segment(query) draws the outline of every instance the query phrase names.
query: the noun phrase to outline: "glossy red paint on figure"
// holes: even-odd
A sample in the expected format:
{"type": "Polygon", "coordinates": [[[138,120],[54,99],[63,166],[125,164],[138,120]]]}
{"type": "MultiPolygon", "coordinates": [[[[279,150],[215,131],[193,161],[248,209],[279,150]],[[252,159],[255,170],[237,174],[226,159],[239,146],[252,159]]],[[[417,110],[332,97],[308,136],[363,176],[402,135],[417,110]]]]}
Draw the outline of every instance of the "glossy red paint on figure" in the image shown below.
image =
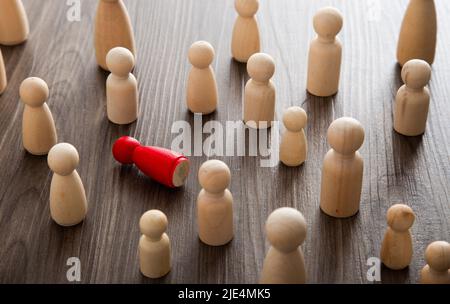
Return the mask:
{"type": "Polygon", "coordinates": [[[189,160],[184,156],[180,154],[164,148],[149,146],[144,146],[140,144],[140,142],[133,138],[128,136],[121,137],[114,143],[112,151],[114,158],[119,162],[123,164],[134,164],[146,175],[156,181],[169,187],[178,187],[183,186],[189,172],[189,160]]]}

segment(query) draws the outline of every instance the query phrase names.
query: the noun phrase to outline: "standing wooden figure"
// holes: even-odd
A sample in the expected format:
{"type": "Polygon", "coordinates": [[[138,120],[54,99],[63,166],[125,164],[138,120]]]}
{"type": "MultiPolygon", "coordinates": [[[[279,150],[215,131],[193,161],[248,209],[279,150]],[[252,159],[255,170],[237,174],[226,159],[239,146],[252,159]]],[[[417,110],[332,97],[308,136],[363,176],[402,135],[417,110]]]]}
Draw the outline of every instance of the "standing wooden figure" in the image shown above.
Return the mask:
{"type": "Polygon", "coordinates": [[[420,283],[425,284],[450,284],[450,243],[443,241],[435,241],[428,246],[425,253],[425,258],[427,265],[421,270],[420,277],[420,283]]]}
{"type": "Polygon", "coordinates": [[[436,48],[437,34],[437,23],[436,10],[434,0],[411,0],[405,14],[401,27],[397,49],[397,57],[398,63],[402,66],[411,59],[421,59],[426,61],[431,65],[434,61],[436,48]]]}
{"type": "Polygon", "coordinates": [[[207,41],[197,41],[191,45],[188,54],[189,61],[192,65],[188,78],[187,91],[187,98],[186,100],[188,109],[193,113],[210,114],[216,110],[218,97],[217,86],[214,72],[211,66],[210,66],[214,58],[214,49],[207,41]]]}
{"type": "Polygon", "coordinates": [[[306,274],[303,253],[300,247],[306,238],[307,228],[306,222],[303,216],[298,210],[292,208],[285,207],[274,210],[270,215],[266,223],[266,230],[267,238],[271,246],[265,258],[260,280],[260,284],[304,284],[306,281],[306,274]]]}
{"type": "Polygon", "coordinates": [[[99,0],[96,14],[95,25],[95,40],[94,42],[97,62],[99,66],[105,70],[109,70],[106,63],[106,56],[111,49],[118,46],[125,47],[133,53],[134,58],[136,58],[135,41],[133,31],[128,12],[122,0],[99,0]]]}
{"type": "Polygon", "coordinates": [[[275,88],[271,79],[275,71],[275,64],[273,59],[270,55],[262,53],[257,53],[251,56],[247,64],[247,70],[251,79],[249,79],[245,87],[244,98],[244,115],[243,119],[248,127],[260,129],[270,128],[274,119],[275,113],[275,88]]]}
{"type": "Polygon", "coordinates": [[[6,71],[2,54],[1,49],[0,50],[0,95],[6,90],[7,84],[7,78],[6,71]]]}
{"type": "Polygon", "coordinates": [[[139,225],[142,235],[139,241],[139,252],[140,270],[143,275],[150,278],[159,278],[164,276],[171,271],[171,250],[170,239],[166,233],[168,222],[166,215],[162,212],[158,210],[149,210],[142,215],[139,225]]]}
{"type": "Polygon", "coordinates": [[[22,138],[24,148],[30,153],[34,155],[46,155],[57,142],[57,136],[54,121],[51,113],[46,101],[49,95],[49,90],[47,84],[42,79],[35,77],[31,77],[24,80],[20,87],[20,95],[21,99],[24,104],[24,108],[22,126],[22,138]]]}
{"type": "Polygon", "coordinates": [[[283,122],[286,128],[285,132],[282,136],[280,146],[280,161],[287,166],[299,166],[306,160],[307,154],[307,142],[304,130],[307,120],[307,114],[302,108],[295,106],[287,109],[283,116],[283,122]]]}
{"type": "Polygon", "coordinates": [[[236,61],[246,63],[253,54],[260,52],[260,38],[258,24],[255,17],[259,7],[259,0],[235,0],[235,8],[238,14],[238,16],[235,22],[232,35],[232,42],[231,49],[233,57],[236,61]]]}
{"type": "Polygon", "coordinates": [[[115,47],[109,51],[106,60],[108,68],[111,72],[107,79],[106,85],[107,105],[107,116],[110,121],[117,124],[129,124],[136,120],[138,115],[138,95],[137,82],[135,77],[131,72],[134,66],[134,59],[133,55],[128,49],[121,47],[115,47]]]}
{"type": "Polygon", "coordinates": [[[53,146],[48,155],[48,164],[50,168],[54,173],[52,178],[50,192],[50,210],[52,219],[58,224],[62,226],[71,226],[76,225],[81,222],[85,218],[87,211],[87,203],[85,191],[83,184],[76,170],[79,162],[79,156],[75,147],[67,143],[61,143],[53,146]]]}
{"type": "Polygon", "coordinates": [[[314,17],[313,24],[317,37],[311,42],[310,47],[308,61],[307,86],[307,91],[316,96],[324,97],[331,96],[337,93],[339,85],[342,53],[342,46],[340,40],[336,36],[341,30],[343,23],[343,19],[341,13],[335,8],[331,7],[327,7],[319,10],[314,17]]]}
{"type": "Polygon", "coordinates": [[[322,173],[320,204],[321,210],[330,216],[340,218],[349,217],[357,213],[359,209],[362,186],[363,170],[363,159],[357,150],[360,148],[364,140],[364,130],[360,122],[355,119],[348,117],[343,117],[333,121],[328,130],[327,138],[331,148],[325,156],[323,164],[322,173]]]}
{"type": "Polygon", "coordinates": [[[431,67],[426,61],[415,59],[409,61],[403,66],[401,75],[405,84],[398,90],[395,101],[394,112],[394,129],[399,133],[408,136],[416,136],[424,133],[425,132],[430,100],[430,94],[428,88],[426,88],[431,76],[431,67]]]}
{"type": "Polygon", "coordinates": [[[7,45],[15,45],[20,44],[27,40],[29,33],[29,25],[27,16],[23,4],[21,0],[0,0],[0,44],[7,45]]]}
{"type": "Polygon", "coordinates": [[[389,208],[387,215],[387,221],[388,227],[383,240],[380,257],[384,265],[389,268],[395,270],[405,269],[411,262],[413,254],[412,238],[409,229],[413,224],[415,219],[415,215],[413,211],[409,206],[402,204],[396,204],[389,208]]]}
{"type": "Polygon", "coordinates": [[[231,193],[227,188],[230,183],[231,176],[229,168],[224,162],[217,160],[209,160],[202,164],[199,170],[198,177],[200,184],[203,188],[198,195],[197,204],[197,209],[198,231],[200,240],[204,243],[213,246],[219,246],[224,245],[231,241],[233,237],[233,198],[231,193]]]}

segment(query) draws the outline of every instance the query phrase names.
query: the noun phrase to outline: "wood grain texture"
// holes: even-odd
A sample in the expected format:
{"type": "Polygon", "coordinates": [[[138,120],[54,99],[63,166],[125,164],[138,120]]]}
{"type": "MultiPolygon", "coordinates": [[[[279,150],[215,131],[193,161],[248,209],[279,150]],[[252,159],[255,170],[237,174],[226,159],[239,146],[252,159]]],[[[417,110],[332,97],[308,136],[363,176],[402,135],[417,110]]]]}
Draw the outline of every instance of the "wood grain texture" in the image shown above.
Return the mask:
{"type": "Polygon", "coordinates": [[[66,283],[67,258],[80,257],[82,283],[257,283],[268,244],[264,235],[264,224],[271,211],[282,206],[297,207],[308,222],[308,234],[303,248],[309,283],[366,283],[367,258],[378,255],[386,226],[385,213],[392,204],[402,202],[412,207],[418,217],[412,229],[414,254],[411,266],[403,271],[382,270],[383,283],[417,283],[420,269],[425,265],[423,254],[427,245],[436,240],[450,240],[450,110],[448,98],[450,94],[450,38],[449,1],[436,1],[439,27],[437,52],[430,85],[431,103],[427,129],[423,137],[407,138],[392,131],[392,105],[397,90],[401,85],[400,72],[395,57],[398,32],[407,1],[377,0],[316,1],[280,0],[262,1],[257,17],[260,26],[262,50],[275,58],[276,70],[273,80],[277,90],[276,116],[279,120],[284,109],[293,105],[302,106],[308,114],[307,135],[309,149],[307,163],[296,169],[281,165],[271,168],[260,168],[259,157],[219,157],[230,167],[232,174],[230,189],[234,197],[235,238],[228,246],[216,248],[204,245],[198,240],[195,203],[200,187],[197,180],[197,170],[207,156],[191,157],[192,171],[185,188],[169,190],[144,177],[134,167],[121,167],[111,156],[112,143],[121,135],[130,134],[146,144],[169,147],[176,134],[171,133],[172,122],[180,120],[194,121],[185,104],[185,88],[189,65],[186,52],[191,43],[201,39],[209,41],[217,51],[213,64],[219,88],[218,111],[208,116],[207,120],[241,120],[243,86],[248,78],[244,65],[232,61],[230,48],[232,27],[236,16],[232,0],[125,0],[135,31],[138,59],[134,73],[138,79],[140,98],[140,112],[137,122],[128,126],[119,126],[109,123],[106,116],[105,80],[108,75],[97,67],[93,43],[94,20],[96,1],[82,0],[81,22],[68,22],[66,1],[52,0],[39,1],[23,0],[30,22],[31,33],[27,43],[13,47],[2,47],[9,84],[0,100],[0,283],[66,283]],[[86,220],[76,227],[62,228],[51,221],[49,210],[49,193],[51,174],[44,157],[35,157],[24,152],[21,141],[21,118],[23,109],[18,96],[19,85],[28,75],[44,78],[50,87],[49,106],[55,119],[59,140],[72,143],[80,153],[79,173],[85,185],[89,208],[86,220]],[[323,158],[329,147],[326,141],[326,129],[334,119],[346,115],[357,119],[365,126],[366,140],[360,151],[365,161],[361,208],[355,217],[342,220],[330,218],[319,210],[320,177],[323,158]],[[344,26],[340,36],[343,46],[342,75],[339,94],[331,98],[316,98],[306,93],[306,66],[309,41],[313,38],[312,17],[317,9],[330,3],[340,9],[344,17],[344,26]],[[169,219],[168,234],[172,241],[173,255],[173,270],[163,279],[151,280],[140,275],[138,264],[139,218],[147,209],[161,209],[169,219]]]}

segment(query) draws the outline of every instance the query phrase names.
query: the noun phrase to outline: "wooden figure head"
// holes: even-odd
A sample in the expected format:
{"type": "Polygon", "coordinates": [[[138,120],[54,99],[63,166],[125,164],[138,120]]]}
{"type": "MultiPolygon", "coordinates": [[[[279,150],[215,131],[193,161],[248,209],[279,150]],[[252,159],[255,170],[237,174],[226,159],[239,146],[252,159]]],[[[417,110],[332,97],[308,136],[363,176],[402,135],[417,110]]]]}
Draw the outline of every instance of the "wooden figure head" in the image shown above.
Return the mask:
{"type": "Polygon", "coordinates": [[[249,59],[247,63],[247,70],[250,77],[254,80],[260,82],[268,82],[273,75],[275,71],[275,64],[273,59],[270,55],[263,53],[257,53],[252,55],[249,59]]]}
{"type": "Polygon", "coordinates": [[[294,132],[298,132],[305,128],[307,120],[307,114],[301,107],[295,106],[289,108],[284,112],[283,117],[283,122],[286,128],[290,131],[294,132]]]}
{"type": "Polygon", "coordinates": [[[404,83],[409,87],[415,89],[420,89],[426,86],[430,80],[431,76],[431,67],[426,61],[417,59],[413,59],[405,63],[402,69],[401,76],[404,83]]]}
{"type": "Polygon", "coordinates": [[[48,98],[49,94],[49,89],[45,81],[39,78],[35,77],[29,77],[21,83],[19,91],[20,97],[24,104],[33,107],[38,107],[43,105],[48,98]]]}
{"type": "Polygon", "coordinates": [[[78,153],[76,149],[73,145],[66,143],[60,143],[53,146],[49,152],[48,155],[47,161],[50,168],[53,172],[59,175],[66,176],[70,174],[77,168],[79,161],[79,157],[78,153]]]}
{"type": "Polygon", "coordinates": [[[351,154],[356,152],[360,148],[363,143],[365,134],[364,135],[364,130],[360,122],[354,118],[348,117],[342,117],[332,122],[328,130],[327,136],[329,144],[333,149],[339,153],[344,154],[351,154]]]}
{"type": "Polygon", "coordinates": [[[266,223],[266,231],[267,237],[271,245],[279,251],[287,253],[296,250],[304,241],[306,237],[307,229],[306,221],[301,213],[297,210],[293,208],[284,207],[274,210],[269,216],[266,223]]]}
{"type": "Polygon", "coordinates": [[[324,7],[317,11],[313,19],[313,26],[317,34],[321,37],[327,39],[333,40],[342,28],[343,24],[343,18],[339,10],[333,7],[324,7]]]}
{"type": "Polygon", "coordinates": [[[198,177],[200,185],[208,192],[213,193],[219,193],[224,191],[228,187],[230,183],[231,175],[230,171],[228,167],[224,162],[217,160],[209,160],[202,164],[199,170],[198,177]]]}
{"type": "Polygon", "coordinates": [[[107,55],[106,59],[106,63],[109,70],[115,75],[122,77],[127,77],[134,67],[135,63],[134,57],[131,51],[123,47],[115,47],[110,50],[107,55]]]}
{"type": "Polygon", "coordinates": [[[168,224],[168,220],[165,214],[158,210],[154,209],[146,212],[141,216],[139,224],[141,233],[151,239],[155,240],[159,240],[163,234],[167,229],[168,224]]]}
{"type": "Polygon", "coordinates": [[[387,223],[393,230],[398,231],[407,231],[413,224],[415,220],[415,215],[413,211],[409,206],[402,204],[395,204],[388,209],[387,216],[387,223]]]}
{"type": "Polygon", "coordinates": [[[444,271],[450,269],[450,243],[443,241],[436,241],[427,246],[425,253],[425,259],[428,265],[433,269],[437,271],[444,271]]]}
{"type": "Polygon", "coordinates": [[[259,6],[259,1],[257,0],[235,0],[235,8],[238,13],[241,17],[248,18],[253,16],[257,13],[259,6]]]}
{"type": "Polygon", "coordinates": [[[188,53],[188,57],[191,64],[195,67],[201,69],[207,68],[212,62],[214,58],[215,54],[214,49],[211,44],[205,41],[198,41],[193,43],[190,48],[188,53]]]}

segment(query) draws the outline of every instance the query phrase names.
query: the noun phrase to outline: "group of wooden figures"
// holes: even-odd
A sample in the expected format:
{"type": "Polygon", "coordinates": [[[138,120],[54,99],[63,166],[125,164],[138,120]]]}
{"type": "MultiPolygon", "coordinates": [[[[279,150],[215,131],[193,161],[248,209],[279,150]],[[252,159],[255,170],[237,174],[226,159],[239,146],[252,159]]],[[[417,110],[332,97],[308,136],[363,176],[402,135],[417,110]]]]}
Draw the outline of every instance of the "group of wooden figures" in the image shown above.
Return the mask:
{"type": "MultiPolygon", "coordinates": [[[[24,80],[20,87],[20,97],[24,104],[22,131],[24,149],[33,155],[47,155],[48,166],[54,171],[50,191],[50,216],[61,226],[75,226],[85,218],[87,211],[87,200],[82,182],[76,170],[79,160],[77,149],[68,143],[57,143],[57,134],[52,115],[46,103],[49,93],[48,85],[40,78],[31,77],[24,80]]],[[[421,135],[425,130],[430,97],[426,86],[430,80],[436,45],[436,14],[433,0],[411,0],[405,15],[401,29],[397,55],[405,85],[400,88],[396,97],[394,113],[394,128],[398,133],[408,136],[421,135]]],[[[115,124],[130,124],[138,118],[138,99],[137,82],[132,73],[135,64],[136,52],[133,31],[127,10],[122,0],[99,0],[95,24],[95,52],[98,65],[111,73],[106,82],[107,118],[115,124]]],[[[327,138],[331,148],[323,161],[320,209],[331,217],[344,218],[355,215],[359,210],[363,173],[363,159],[358,151],[364,140],[364,128],[355,118],[343,117],[333,121],[328,130],[327,138]]],[[[258,0],[234,0],[238,15],[232,33],[231,52],[235,61],[246,63],[250,80],[246,83],[243,101],[243,121],[251,128],[269,128],[275,119],[275,87],[271,80],[276,68],[272,56],[260,52],[259,28],[255,17],[259,6],[258,0]]],[[[307,281],[303,256],[300,246],[306,238],[307,224],[301,213],[296,209],[284,207],[273,211],[266,221],[266,234],[271,246],[265,259],[260,279],[260,283],[303,283],[307,281]]],[[[231,173],[226,164],[218,160],[208,160],[199,168],[198,177],[202,189],[198,195],[197,208],[198,233],[201,241],[212,246],[222,246],[233,239],[233,198],[229,188],[231,173]]],[[[337,36],[343,25],[342,15],[336,8],[327,7],[319,10],[312,20],[317,36],[310,44],[306,90],[313,95],[323,97],[332,96],[338,92],[342,51],[342,46],[337,36]]],[[[187,81],[186,105],[191,112],[205,115],[216,111],[218,103],[218,93],[215,76],[211,64],[214,58],[214,49],[207,41],[197,41],[189,47],[188,58],[192,66],[187,81]]],[[[139,243],[140,270],[146,277],[157,278],[166,275],[171,269],[170,241],[166,233],[168,218],[159,210],[149,210],[140,218],[142,236],[139,243]]],[[[403,269],[409,265],[413,256],[412,240],[409,229],[413,224],[415,216],[411,208],[400,203],[391,207],[387,213],[388,226],[381,248],[381,260],[390,269],[403,269]]],[[[286,128],[280,144],[280,161],[288,166],[299,166],[307,159],[307,143],[304,129],[307,123],[307,114],[301,107],[290,107],[284,112],[283,121],[286,128]]],[[[29,26],[21,0],[3,0],[0,4],[0,44],[13,45],[24,42],[28,38],[29,26]]],[[[421,283],[450,283],[450,243],[438,241],[429,245],[425,253],[427,264],[421,272],[421,283]]],[[[173,188],[183,185],[189,170],[188,160],[177,155],[170,155],[177,165],[161,182],[173,188]]],[[[149,163],[145,146],[137,160],[130,153],[113,155],[122,163],[136,163],[141,170],[149,163]]],[[[0,52],[0,94],[6,89],[7,82],[3,59],[0,52]]],[[[136,141],[124,139],[133,149],[141,145],[136,141]]],[[[158,180],[154,173],[147,174],[158,180]]]]}

